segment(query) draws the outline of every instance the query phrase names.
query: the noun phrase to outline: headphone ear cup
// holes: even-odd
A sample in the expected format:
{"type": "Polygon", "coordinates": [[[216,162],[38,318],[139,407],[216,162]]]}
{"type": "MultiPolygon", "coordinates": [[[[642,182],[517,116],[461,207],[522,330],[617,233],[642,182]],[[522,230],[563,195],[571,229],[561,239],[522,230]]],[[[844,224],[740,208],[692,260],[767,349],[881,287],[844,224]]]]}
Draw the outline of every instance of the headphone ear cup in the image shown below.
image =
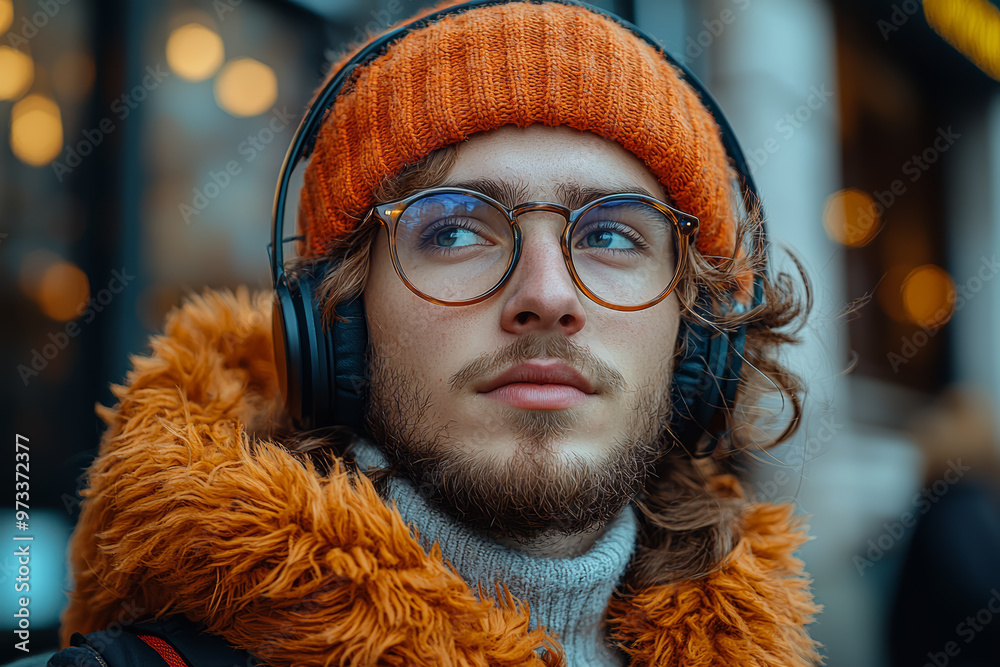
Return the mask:
{"type": "MultiPolygon", "coordinates": [[[[678,336],[682,343],[682,355],[675,365],[672,382],[673,415],[670,426],[682,445],[696,457],[705,457],[713,452],[725,434],[725,426],[719,422],[734,407],[742,370],[746,328],[742,326],[731,332],[716,330],[694,321],[682,320],[678,336]],[[703,445],[702,440],[706,435],[708,440],[703,445]]],[[[703,317],[711,316],[701,309],[703,317]]]]}
{"type": "Polygon", "coordinates": [[[298,427],[311,428],[319,426],[315,409],[329,400],[329,392],[323,379],[328,376],[327,346],[313,302],[314,280],[310,274],[302,273],[293,277],[283,274],[275,287],[273,306],[273,336],[280,389],[285,398],[286,410],[298,427]]]}
{"type": "Polygon", "coordinates": [[[334,321],[329,331],[325,331],[325,339],[328,343],[331,375],[330,388],[333,400],[326,404],[333,409],[324,414],[324,422],[364,429],[367,393],[365,389],[367,378],[366,356],[368,337],[367,321],[362,294],[353,299],[336,305],[335,314],[346,321],[334,321]]]}
{"type": "Polygon", "coordinates": [[[315,295],[330,265],[326,265],[315,274],[304,272],[290,279],[286,273],[280,277],[274,291],[273,312],[273,337],[280,390],[285,398],[286,409],[298,427],[307,429],[335,425],[341,425],[359,428],[363,425],[365,413],[365,353],[367,345],[367,323],[361,295],[349,302],[338,304],[335,310],[337,315],[348,318],[346,322],[334,322],[329,330],[324,327],[322,309],[315,295]]]}
{"type": "Polygon", "coordinates": [[[282,274],[274,287],[272,306],[272,336],[274,351],[274,357],[280,392],[284,398],[286,411],[297,425],[302,423],[302,413],[304,377],[308,370],[304,361],[309,355],[301,349],[300,327],[299,323],[300,317],[296,304],[300,300],[294,279],[290,285],[287,274],[282,274]]]}

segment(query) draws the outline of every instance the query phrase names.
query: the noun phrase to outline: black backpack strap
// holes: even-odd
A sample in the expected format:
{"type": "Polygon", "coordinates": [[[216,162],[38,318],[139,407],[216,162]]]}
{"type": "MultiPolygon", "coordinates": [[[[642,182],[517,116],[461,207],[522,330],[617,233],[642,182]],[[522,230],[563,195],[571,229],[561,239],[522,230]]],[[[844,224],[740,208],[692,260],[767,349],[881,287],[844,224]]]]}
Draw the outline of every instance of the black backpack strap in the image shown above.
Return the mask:
{"type": "Polygon", "coordinates": [[[233,648],[220,636],[206,633],[197,625],[181,616],[174,616],[157,621],[141,622],[129,626],[125,629],[135,635],[139,640],[149,644],[148,637],[157,638],[166,642],[189,667],[257,667],[264,665],[247,652],[233,648]]]}
{"type": "Polygon", "coordinates": [[[228,645],[222,637],[202,632],[198,626],[182,617],[170,617],[165,619],[137,623],[121,628],[98,631],[84,635],[76,632],[71,639],[71,647],[54,654],[46,667],[164,667],[169,664],[178,667],[259,667],[263,664],[246,651],[237,650],[228,645]]]}
{"type": "Polygon", "coordinates": [[[47,667],[125,667],[130,665],[156,667],[162,667],[165,663],[154,650],[135,636],[119,628],[92,632],[85,636],[80,633],[74,633],[71,638],[69,647],[53,655],[47,663],[47,667]]]}

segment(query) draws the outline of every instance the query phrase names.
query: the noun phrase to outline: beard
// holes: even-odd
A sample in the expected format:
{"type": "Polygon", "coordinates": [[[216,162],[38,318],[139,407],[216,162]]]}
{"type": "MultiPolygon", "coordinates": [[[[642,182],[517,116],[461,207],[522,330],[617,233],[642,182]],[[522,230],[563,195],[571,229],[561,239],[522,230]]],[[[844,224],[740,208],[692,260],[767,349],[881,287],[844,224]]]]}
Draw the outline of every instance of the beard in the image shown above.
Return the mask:
{"type": "MultiPolygon", "coordinates": [[[[570,410],[524,410],[501,404],[499,421],[488,422],[464,443],[449,434],[447,424],[431,424],[432,401],[413,374],[377,354],[371,343],[368,350],[368,404],[366,418],[371,434],[387,460],[389,472],[409,479],[424,497],[458,520],[493,537],[522,544],[537,543],[547,537],[578,535],[599,530],[615,518],[642,491],[654,463],[665,453],[673,439],[670,435],[669,359],[661,361],[657,383],[636,388],[629,406],[629,416],[620,432],[596,454],[559,451],[558,442],[571,434],[581,416],[570,410]],[[471,441],[488,440],[497,425],[515,436],[501,452],[477,449],[471,441]]],[[[543,337],[530,332],[494,355],[485,355],[467,364],[450,379],[451,390],[536,357],[557,358],[583,371],[605,398],[622,398],[627,384],[620,373],[565,337],[543,337]]]]}

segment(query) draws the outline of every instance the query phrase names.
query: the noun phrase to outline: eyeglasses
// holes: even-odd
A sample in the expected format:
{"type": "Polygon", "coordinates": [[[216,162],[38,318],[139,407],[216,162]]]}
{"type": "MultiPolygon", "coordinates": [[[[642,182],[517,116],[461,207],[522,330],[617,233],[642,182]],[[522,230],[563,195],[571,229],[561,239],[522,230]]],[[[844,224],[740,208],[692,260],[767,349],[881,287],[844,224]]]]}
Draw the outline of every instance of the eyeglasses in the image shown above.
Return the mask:
{"type": "Polygon", "coordinates": [[[522,231],[517,219],[527,212],[540,211],[561,214],[566,221],[560,241],[566,267],[578,288],[592,301],[614,310],[631,311],[649,308],[665,298],[679,282],[689,246],[698,229],[698,219],[649,196],[637,194],[611,194],[594,200],[575,210],[554,203],[530,202],[508,208],[480,192],[458,188],[432,188],[395,202],[376,205],[367,213],[376,217],[388,230],[390,251],[396,272],[405,285],[418,296],[437,304],[449,306],[471,305],[487,299],[503,287],[516,268],[522,249],[522,231]]]}

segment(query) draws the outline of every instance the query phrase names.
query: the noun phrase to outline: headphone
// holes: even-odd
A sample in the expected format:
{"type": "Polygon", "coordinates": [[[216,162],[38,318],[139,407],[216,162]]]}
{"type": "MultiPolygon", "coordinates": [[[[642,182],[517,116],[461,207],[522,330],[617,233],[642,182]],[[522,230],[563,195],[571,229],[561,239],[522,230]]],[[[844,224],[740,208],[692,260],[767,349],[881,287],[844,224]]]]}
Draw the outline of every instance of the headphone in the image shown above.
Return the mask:
{"type": "MultiPolygon", "coordinates": [[[[336,305],[332,324],[327,328],[315,296],[323,277],[339,260],[335,259],[314,273],[303,272],[292,276],[284,272],[283,243],[302,240],[302,236],[283,237],[286,204],[290,182],[296,166],[311,155],[323,120],[353,71],[383,54],[389,45],[441,18],[479,7],[505,4],[512,0],[471,0],[430,14],[379,37],[360,50],[322,88],[297,129],[282,166],[272,214],[272,235],[268,249],[274,293],[272,327],[278,379],[289,415],[300,428],[341,425],[364,430],[367,327],[362,295],[336,305]]],[[[671,390],[673,408],[672,431],[687,451],[698,457],[710,455],[727,436],[724,417],[734,406],[744,361],[746,325],[723,331],[711,323],[712,312],[706,300],[700,298],[694,321],[682,318],[679,333],[682,355],[675,365],[671,390]]],[[[723,144],[737,173],[744,200],[756,207],[762,220],[761,199],[735,134],[717,103],[689,69],[666,52],[652,37],[611,13],[575,0],[554,0],[562,4],[579,6],[616,22],[656,49],[697,93],[721,130],[723,144]]],[[[751,308],[763,303],[763,269],[755,275],[751,308]]],[[[766,249],[766,231],[759,225],[756,242],[766,249]]],[[[744,308],[734,300],[728,308],[744,308]]],[[[526,0],[533,3],[552,0],[526,0]]]]}

